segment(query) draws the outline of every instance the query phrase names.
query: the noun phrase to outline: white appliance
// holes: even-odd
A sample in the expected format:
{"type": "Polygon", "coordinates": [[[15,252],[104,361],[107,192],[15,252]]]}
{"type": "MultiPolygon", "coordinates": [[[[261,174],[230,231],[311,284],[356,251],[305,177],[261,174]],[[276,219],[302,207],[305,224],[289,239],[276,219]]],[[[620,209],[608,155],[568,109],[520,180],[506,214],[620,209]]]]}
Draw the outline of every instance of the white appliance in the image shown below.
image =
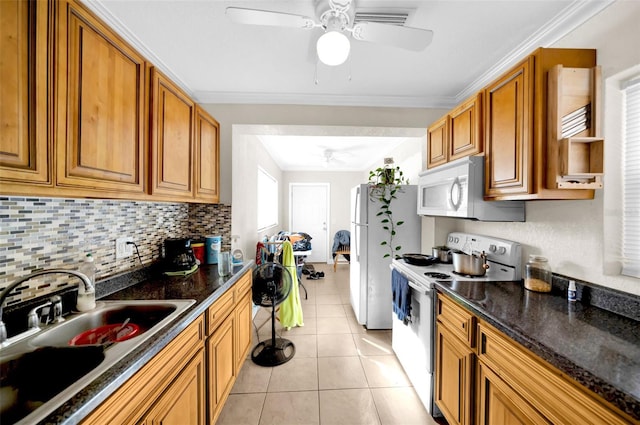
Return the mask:
{"type": "Polygon", "coordinates": [[[443,216],[474,219],[482,221],[525,221],[525,206],[524,201],[484,201],[484,156],[470,156],[462,158],[423,172],[419,174],[418,203],[418,214],[429,216],[443,216]]]}
{"type": "Polygon", "coordinates": [[[446,246],[453,249],[486,252],[489,268],[483,277],[474,277],[454,274],[452,264],[435,263],[428,266],[411,265],[402,259],[394,259],[390,266],[407,278],[411,289],[411,301],[410,322],[406,324],[393,315],[392,336],[392,348],[426,409],[433,416],[439,416],[440,412],[434,402],[435,344],[435,292],[434,285],[435,281],[450,282],[452,286],[467,286],[474,297],[482,297],[484,285],[499,281],[517,281],[522,278],[521,247],[519,243],[486,236],[455,232],[448,235],[446,246]]]}
{"type": "MultiPolygon", "coordinates": [[[[390,251],[380,243],[388,239],[388,232],[384,228],[378,215],[380,202],[369,197],[369,185],[363,183],[353,188],[351,194],[351,209],[352,213],[351,232],[350,298],[352,307],[358,322],[370,329],[392,329],[392,310],[391,273],[389,267],[392,258],[383,256],[390,251]]],[[[396,192],[396,197],[391,204],[394,221],[403,221],[404,223],[396,228],[393,245],[402,247],[396,254],[420,252],[421,234],[421,219],[416,213],[417,186],[413,185],[403,185],[401,191],[396,192]]]]}

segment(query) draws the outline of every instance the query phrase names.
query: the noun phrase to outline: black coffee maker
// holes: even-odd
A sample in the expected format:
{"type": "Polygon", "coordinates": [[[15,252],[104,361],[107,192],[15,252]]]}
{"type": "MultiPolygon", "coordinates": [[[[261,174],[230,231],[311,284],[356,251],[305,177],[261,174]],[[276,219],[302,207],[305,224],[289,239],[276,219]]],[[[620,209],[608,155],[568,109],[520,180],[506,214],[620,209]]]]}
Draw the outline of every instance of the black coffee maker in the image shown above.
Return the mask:
{"type": "Polygon", "coordinates": [[[164,240],[164,256],[163,269],[165,274],[171,274],[182,275],[191,273],[197,269],[197,263],[191,245],[191,239],[187,238],[172,238],[164,240]]]}

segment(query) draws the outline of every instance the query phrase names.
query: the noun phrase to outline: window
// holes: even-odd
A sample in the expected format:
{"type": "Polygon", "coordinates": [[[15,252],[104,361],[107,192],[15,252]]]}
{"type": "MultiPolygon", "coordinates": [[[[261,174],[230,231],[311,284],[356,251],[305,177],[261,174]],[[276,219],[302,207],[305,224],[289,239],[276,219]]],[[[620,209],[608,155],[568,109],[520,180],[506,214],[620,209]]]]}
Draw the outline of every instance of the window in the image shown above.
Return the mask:
{"type": "Polygon", "coordinates": [[[278,181],[270,175],[263,169],[258,166],[257,189],[257,226],[259,231],[278,225],[278,181]]]}
{"type": "Polygon", "coordinates": [[[622,253],[622,274],[636,277],[640,277],[640,75],[623,83],[623,144],[622,155],[623,191],[622,195],[623,203],[623,230],[622,253]]]}

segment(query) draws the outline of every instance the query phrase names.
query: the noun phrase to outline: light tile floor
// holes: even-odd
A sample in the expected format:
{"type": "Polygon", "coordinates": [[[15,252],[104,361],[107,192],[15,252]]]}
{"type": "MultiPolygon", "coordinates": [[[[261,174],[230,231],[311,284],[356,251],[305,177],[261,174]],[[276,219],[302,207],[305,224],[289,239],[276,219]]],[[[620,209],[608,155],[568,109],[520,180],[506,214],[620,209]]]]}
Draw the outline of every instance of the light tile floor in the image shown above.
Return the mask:
{"type": "MultiPolygon", "coordinates": [[[[334,274],[332,265],[314,264],[316,271],[324,271],[326,277],[311,281],[303,274],[303,282],[308,292],[308,299],[304,299],[304,290],[300,289],[305,325],[286,331],[277,325],[277,333],[295,344],[296,352],[294,358],[282,365],[274,367],[262,367],[253,363],[250,358],[245,362],[217,423],[219,425],[300,425],[305,424],[328,425],[412,425],[438,425],[425,410],[391,348],[391,331],[369,331],[357,323],[349,302],[349,264],[340,264],[334,274]]],[[[270,310],[262,308],[254,318],[260,341],[271,337],[270,310]]],[[[253,348],[258,342],[254,331],[253,348]]]]}

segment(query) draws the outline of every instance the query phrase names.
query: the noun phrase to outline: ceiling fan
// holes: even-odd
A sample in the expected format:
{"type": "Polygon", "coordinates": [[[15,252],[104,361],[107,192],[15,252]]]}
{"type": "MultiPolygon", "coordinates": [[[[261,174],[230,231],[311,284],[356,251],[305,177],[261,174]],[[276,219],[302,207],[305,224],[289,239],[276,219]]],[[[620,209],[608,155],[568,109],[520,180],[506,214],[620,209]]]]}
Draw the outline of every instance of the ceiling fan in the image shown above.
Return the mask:
{"type": "Polygon", "coordinates": [[[226,15],[234,22],[244,24],[299,28],[303,29],[324,28],[324,34],[317,40],[316,49],[319,60],[327,65],[334,66],[344,63],[349,56],[350,48],[349,34],[356,40],[375,43],[417,51],[423,50],[431,43],[433,36],[433,31],[424,29],[366,21],[354,23],[355,7],[355,0],[327,0],[316,0],[316,7],[319,17],[319,22],[307,16],[271,11],[233,7],[226,8],[226,15]]]}

